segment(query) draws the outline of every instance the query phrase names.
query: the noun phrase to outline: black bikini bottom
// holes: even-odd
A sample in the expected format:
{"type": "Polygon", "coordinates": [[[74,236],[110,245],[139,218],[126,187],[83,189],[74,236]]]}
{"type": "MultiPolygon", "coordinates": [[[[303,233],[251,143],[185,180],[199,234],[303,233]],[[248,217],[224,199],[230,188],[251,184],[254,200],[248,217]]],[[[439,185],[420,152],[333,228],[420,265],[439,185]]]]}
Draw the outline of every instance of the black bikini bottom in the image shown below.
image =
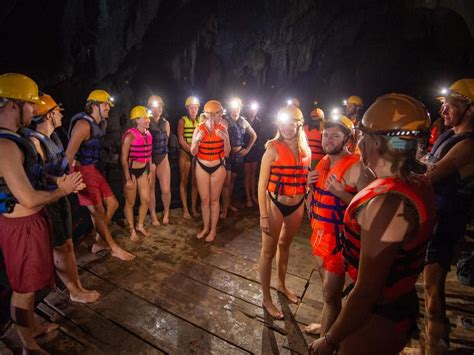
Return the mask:
{"type": "Polygon", "coordinates": [[[131,174],[132,174],[138,179],[146,170],[147,172],[147,166],[145,166],[141,168],[131,168],[130,170],[131,174]]]}
{"type": "Polygon", "coordinates": [[[290,215],[296,211],[301,205],[304,201],[304,196],[297,204],[293,205],[286,205],[278,201],[270,192],[271,191],[267,191],[268,194],[271,200],[280,211],[284,217],[286,217],[290,215]]]}
{"type": "Polygon", "coordinates": [[[204,170],[210,175],[212,175],[216,170],[224,164],[222,162],[219,164],[215,166],[210,167],[205,165],[198,159],[196,159],[196,160],[200,167],[204,170]]]}

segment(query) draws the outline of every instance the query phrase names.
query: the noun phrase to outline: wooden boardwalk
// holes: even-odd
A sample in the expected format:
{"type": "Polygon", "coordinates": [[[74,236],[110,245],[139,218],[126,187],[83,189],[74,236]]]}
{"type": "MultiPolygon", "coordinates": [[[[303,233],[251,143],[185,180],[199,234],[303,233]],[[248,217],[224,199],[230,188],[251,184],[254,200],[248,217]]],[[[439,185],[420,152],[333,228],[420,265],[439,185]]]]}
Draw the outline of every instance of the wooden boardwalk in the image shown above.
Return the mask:
{"type": "MultiPolygon", "coordinates": [[[[308,240],[311,231],[306,222],[292,244],[287,278],[289,287],[295,290],[301,300],[298,305],[291,304],[281,295],[274,293],[274,298],[281,306],[285,315],[285,321],[275,321],[263,312],[257,265],[260,248],[260,234],[256,209],[240,211],[229,219],[220,222],[218,239],[211,245],[193,238],[198,229],[196,221],[179,219],[179,210],[172,210],[171,226],[149,227],[154,236],[135,243],[128,240],[126,230],[114,225],[111,230],[119,243],[136,254],[138,259],[129,263],[120,261],[104,253],[93,255],[88,252],[88,240],[78,249],[81,278],[86,287],[100,290],[102,296],[98,302],[89,305],[73,304],[63,292],[53,292],[38,306],[38,311],[43,317],[60,323],[60,330],[38,338],[44,348],[55,354],[158,354],[162,353],[181,354],[241,354],[245,353],[304,354],[311,339],[301,331],[307,323],[319,320],[322,305],[321,285],[318,274],[313,269],[313,260],[308,240]]],[[[465,330],[460,319],[474,317],[474,289],[460,286],[451,273],[448,285],[449,316],[453,326],[452,341],[453,353],[472,354],[474,347],[474,330],[465,330]]],[[[0,344],[0,354],[18,353],[20,344],[11,328],[0,344]]],[[[413,340],[405,354],[420,354],[420,341],[413,340]]]]}

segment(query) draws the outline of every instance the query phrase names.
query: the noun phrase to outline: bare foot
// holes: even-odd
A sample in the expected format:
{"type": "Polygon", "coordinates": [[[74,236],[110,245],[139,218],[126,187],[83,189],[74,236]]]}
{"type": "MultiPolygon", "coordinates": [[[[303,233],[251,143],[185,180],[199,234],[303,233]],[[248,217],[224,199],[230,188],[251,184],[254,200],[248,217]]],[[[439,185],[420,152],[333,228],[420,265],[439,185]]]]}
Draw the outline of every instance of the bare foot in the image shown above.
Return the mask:
{"type": "Polygon", "coordinates": [[[37,345],[36,346],[36,347],[31,348],[27,348],[23,347],[22,350],[22,355],[33,354],[38,355],[49,355],[50,353],[41,348],[37,345]]]}
{"type": "Polygon", "coordinates": [[[195,217],[199,217],[200,215],[199,211],[197,209],[193,209],[192,212],[192,216],[195,217]]]}
{"type": "Polygon", "coordinates": [[[281,293],[287,297],[291,303],[297,304],[298,302],[298,298],[294,291],[291,290],[287,288],[283,287],[279,286],[281,287],[277,287],[277,291],[281,293]]]}
{"type": "Polygon", "coordinates": [[[247,199],[246,206],[246,207],[251,208],[253,207],[253,205],[252,201],[248,200],[247,199]]]}
{"type": "Polygon", "coordinates": [[[222,219],[226,219],[227,215],[227,211],[222,210],[221,215],[220,213],[220,218],[222,219]]]}
{"type": "Polygon", "coordinates": [[[168,225],[169,223],[169,216],[170,215],[166,214],[163,216],[163,225],[168,225]]]}
{"type": "Polygon", "coordinates": [[[207,243],[214,241],[214,240],[216,236],[216,232],[210,232],[208,236],[206,237],[205,242],[209,242],[207,243]]]}
{"type": "Polygon", "coordinates": [[[321,324],[317,323],[311,323],[307,326],[306,326],[304,330],[306,334],[316,335],[320,335],[321,329],[321,324]]]}
{"type": "Polygon", "coordinates": [[[131,241],[136,242],[139,240],[138,236],[135,229],[133,228],[132,227],[130,237],[131,241]]]}
{"type": "Polygon", "coordinates": [[[43,322],[39,322],[35,321],[35,322],[32,332],[33,330],[33,337],[37,337],[41,335],[50,333],[55,330],[59,329],[59,324],[45,321],[43,322]]]}
{"type": "Polygon", "coordinates": [[[111,250],[111,255],[124,261],[130,261],[134,259],[135,259],[135,255],[132,254],[117,246],[115,249],[111,250]]]}
{"type": "Polygon", "coordinates": [[[265,310],[274,318],[278,320],[280,320],[284,318],[284,317],[283,313],[279,311],[277,307],[270,301],[271,302],[263,302],[262,305],[265,310]]]}
{"type": "Polygon", "coordinates": [[[103,250],[109,249],[109,247],[105,242],[100,239],[98,240],[96,240],[91,249],[91,252],[95,254],[103,250]]]}
{"type": "Polygon", "coordinates": [[[239,210],[237,208],[231,205],[229,205],[229,209],[233,212],[237,212],[239,210]]]}
{"type": "Polygon", "coordinates": [[[157,218],[156,216],[157,215],[151,217],[151,224],[156,227],[156,226],[160,226],[160,223],[157,218]]]}
{"type": "Polygon", "coordinates": [[[190,219],[192,218],[188,210],[183,210],[183,218],[186,219],[190,219]]]}
{"type": "Polygon", "coordinates": [[[100,293],[96,291],[84,292],[81,290],[80,292],[76,292],[73,296],[73,293],[70,293],[70,297],[71,301],[73,301],[81,303],[92,303],[96,301],[100,297],[100,293]]]}
{"type": "Polygon", "coordinates": [[[148,237],[152,236],[151,235],[145,228],[143,224],[137,224],[136,226],[136,230],[144,235],[144,236],[148,237]]]}
{"type": "Polygon", "coordinates": [[[202,239],[205,235],[209,233],[209,230],[205,229],[204,228],[201,232],[196,235],[197,240],[198,239],[202,239]]]}

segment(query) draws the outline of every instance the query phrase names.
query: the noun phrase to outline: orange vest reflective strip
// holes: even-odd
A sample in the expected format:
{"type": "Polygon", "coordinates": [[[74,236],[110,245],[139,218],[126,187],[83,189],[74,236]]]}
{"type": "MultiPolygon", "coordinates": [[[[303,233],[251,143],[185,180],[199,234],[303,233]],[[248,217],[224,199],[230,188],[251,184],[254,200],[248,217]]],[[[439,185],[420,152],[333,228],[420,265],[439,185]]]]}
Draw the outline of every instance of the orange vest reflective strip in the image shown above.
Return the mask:
{"type": "MultiPolygon", "coordinates": [[[[313,230],[320,230],[338,236],[342,233],[343,219],[345,210],[347,206],[344,202],[329,191],[327,185],[327,178],[333,174],[340,183],[343,179],[344,175],[349,168],[360,160],[360,156],[356,154],[348,154],[341,158],[330,168],[330,155],[326,155],[318,164],[315,169],[319,172],[319,177],[315,185],[311,203],[311,216],[313,230]]],[[[346,186],[346,191],[354,194],[358,192],[354,187],[346,186]]]]}
{"type": "Polygon", "coordinates": [[[216,160],[223,160],[225,156],[224,151],[224,140],[215,133],[215,129],[224,129],[223,125],[219,123],[214,126],[214,130],[210,133],[203,122],[198,127],[198,129],[204,132],[204,136],[199,145],[197,157],[201,160],[213,161],[216,160]]]}
{"type": "Polygon", "coordinates": [[[321,160],[324,156],[325,154],[322,148],[322,136],[320,130],[316,129],[317,128],[312,129],[311,130],[309,125],[304,125],[304,131],[305,131],[308,142],[308,144],[311,150],[311,160],[313,161],[317,160],[317,161],[321,160]]]}
{"type": "Polygon", "coordinates": [[[305,193],[310,160],[308,156],[302,156],[305,152],[300,152],[296,161],[293,153],[286,143],[279,141],[271,142],[277,151],[278,157],[271,165],[270,170],[270,175],[267,187],[267,190],[273,193],[277,196],[280,195],[293,196],[305,193]]]}
{"type": "Polygon", "coordinates": [[[368,202],[377,196],[390,193],[400,196],[409,203],[413,210],[408,212],[417,215],[419,220],[418,229],[414,238],[402,244],[394,262],[391,267],[383,291],[382,301],[390,301],[405,295],[413,289],[424,266],[425,254],[427,243],[432,235],[434,223],[434,195],[430,182],[425,178],[419,178],[416,182],[407,184],[398,179],[392,178],[379,178],[374,181],[356,195],[347,208],[344,219],[343,254],[348,267],[347,271],[353,280],[357,279],[360,255],[361,241],[361,227],[357,220],[357,214],[368,202]]]}

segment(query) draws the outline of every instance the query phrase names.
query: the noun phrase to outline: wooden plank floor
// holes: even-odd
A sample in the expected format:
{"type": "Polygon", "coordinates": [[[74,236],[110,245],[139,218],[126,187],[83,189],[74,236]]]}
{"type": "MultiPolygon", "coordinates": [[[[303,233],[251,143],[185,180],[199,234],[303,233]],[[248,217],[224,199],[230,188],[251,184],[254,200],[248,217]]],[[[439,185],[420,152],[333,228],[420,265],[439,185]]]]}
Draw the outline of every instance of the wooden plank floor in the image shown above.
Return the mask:
{"type": "MultiPolygon", "coordinates": [[[[172,210],[170,226],[148,227],[153,237],[141,239],[139,243],[129,242],[126,229],[113,225],[112,232],[119,243],[137,255],[137,259],[129,263],[112,258],[105,252],[95,255],[89,253],[89,241],[85,241],[78,250],[81,279],[85,286],[101,291],[102,296],[97,303],[86,305],[70,302],[66,294],[55,290],[38,306],[38,313],[44,318],[58,322],[60,330],[39,338],[41,345],[54,354],[158,354],[162,353],[183,354],[241,354],[245,353],[304,354],[311,339],[301,331],[308,322],[319,321],[322,305],[321,281],[313,268],[313,260],[308,240],[311,231],[306,222],[292,244],[287,280],[288,286],[296,291],[301,300],[298,305],[291,304],[282,296],[274,291],[274,298],[285,314],[285,321],[275,321],[263,312],[257,265],[260,248],[260,235],[256,210],[244,210],[220,223],[218,239],[210,245],[194,238],[199,225],[193,220],[179,219],[180,210],[172,210]]],[[[453,353],[472,354],[474,347],[474,330],[467,330],[462,325],[462,319],[474,317],[474,289],[460,286],[452,272],[448,281],[448,312],[453,327],[452,338],[453,353]]],[[[19,352],[19,342],[12,328],[0,342],[0,353],[19,352]]],[[[421,336],[419,340],[413,340],[404,354],[420,354],[421,336]]]]}

